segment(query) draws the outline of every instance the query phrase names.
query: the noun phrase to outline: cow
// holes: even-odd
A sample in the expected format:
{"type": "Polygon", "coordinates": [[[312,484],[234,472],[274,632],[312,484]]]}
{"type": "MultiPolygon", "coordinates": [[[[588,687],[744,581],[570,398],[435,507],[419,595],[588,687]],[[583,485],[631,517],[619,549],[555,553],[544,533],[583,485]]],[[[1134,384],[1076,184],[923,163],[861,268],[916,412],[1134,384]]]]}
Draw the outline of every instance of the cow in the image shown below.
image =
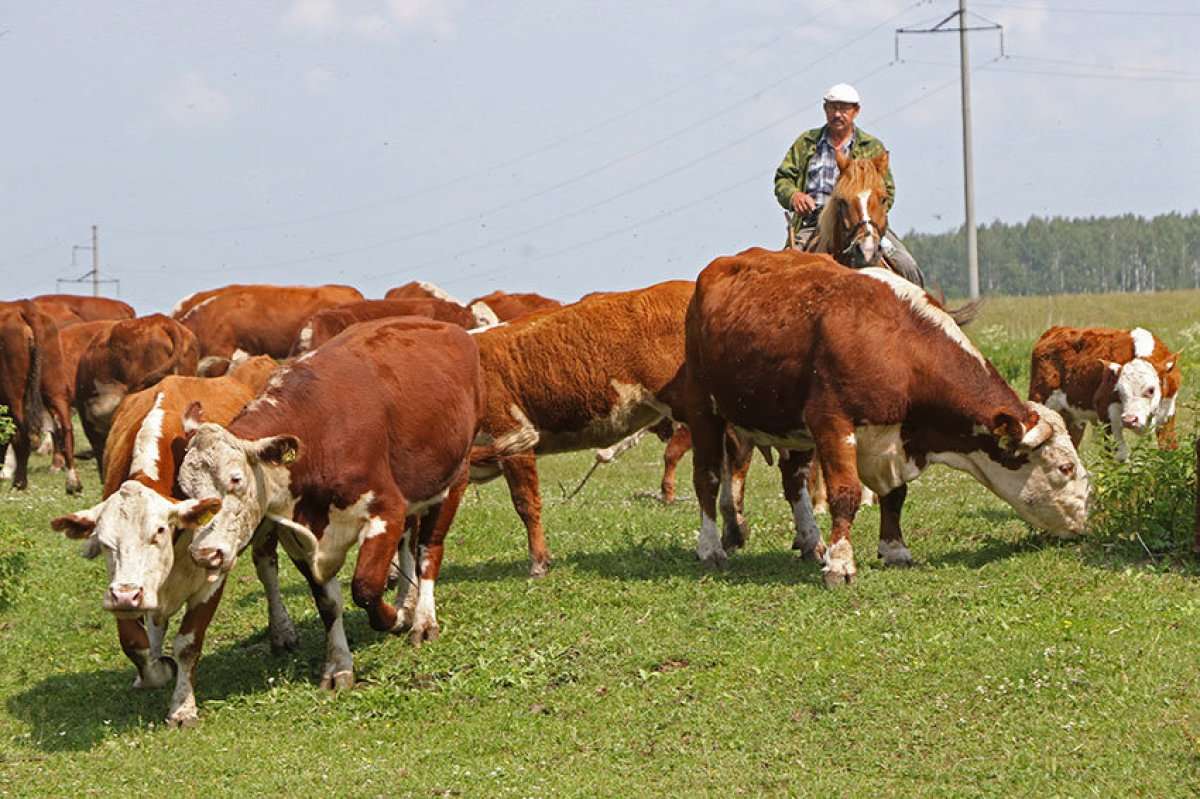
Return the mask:
{"type": "Polygon", "coordinates": [[[1117,444],[1116,458],[1123,462],[1131,454],[1123,433],[1126,429],[1140,436],[1155,426],[1159,445],[1170,450],[1177,447],[1175,432],[1175,405],[1182,378],[1179,353],[1172,353],[1166,345],[1146,329],[1077,328],[1056,326],[1049,329],[1036,341],[1032,354],[1029,399],[1042,403],[1062,414],[1075,445],[1079,446],[1088,423],[1097,423],[1112,434],[1117,444]]]}
{"type": "Polygon", "coordinates": [[[676,279],[639,290],[598,295],[562,308],[538,312],[476,334],[487,387],[487,405],[481,432],[485,438],[501,438],[523,430],[536,443],[527,450],[501,459],[497,465],[472,469],[472,481],[479,482],[505,476],[515,509],[527,529],[531,577],[546,575],[550,560],[541,520],[541,502],[536,461],[538,455],[608,447],[667,416],[682,422],[683,318],[694,284],[676,279]]]}
{"type": "Polygon", "coordinates": [[[195,375],[198,360],[197,345],[194,335],[180,323],[161,313],[119,322],[94,336],[78,363],[75,384],[75,406],[86,435],[92,447],[103,479],[105,440],[111,426],[113,415],[125,394],[146,389],[170,374],[195,375]]]}
{"type": "Polygon", "coordinates": [[[562,307],[562,303],[557,300],[544,297],[535,293],[507,293],[500,291],[495,291],[471,301],[468,305],[472,307],[479,303],[483,303],[495,313],[499,320],[503,322],[512,321],[533,312],[562,307]]]}
{"type": "Polygon", "coordinates": [[[464,307],[473,315],[476,321],[475,326],[480,327],[492,326],[500,323],[501,319],[497,315],[487,304],[476,301],[465,305],[444,290],[434,284],[424,281],[412,281],[401,286],[390,289],[385,293],[385,299],[390,300],[419,299],[436,299],[464,307]]]}
{"type": "Polygon", "coordinates": [[[724,431],[729,423],[746,445],[779,447],[785,490],[797,528],[795,545],[807,557],[822,561],[824,583],[831,588],[851,582],[857,574],[849,532],[860,501],[860,479],[881,497],[880,555],[887,565],[912,562],[899,526],[907,484],[935,462],[966,471],[1010,505],[1030,524],[1064,536],[1084,531],[1090,482],[1059,413],[1035,402],[1023,402],[936,301],[923,290],[884,268],[848,269],[825,255],[755,249],[712,261],[699,276],[686,319],[685,409],[693,440],[693,482],[702,513],[696,553],[706,564],[724,566],[728,551],[744,544],[744,530],[723,508],[725,537],[717,537],[716,498],[732,489],[724,431]],[[819,454],[829,494],[832,528],[828,547],[824,546],[807,497],[806,476],[814,449],[819,454]]]}
{"type": "Polygon", "coordinates": [[[61,314],[65,319],[64,309],[76,317],[75,322],[87,322],[107,320],[121,320],[134,318],[136,313],[132,306],[122,301],[104,297],[64,294],[49,294],[33,297],[32,301],[57,320],[61,314]]]}
{"type": "Polygon", "coordinates": [[[82,486],[75,468],[74,439],[64,361],[58,330],[52,318],[30,300],[0,303],[0,403],[7,406],[16,428],[13,440],[3,447],[6,453],[9,445],[13,449],[12,482],[14,488],[25,489],[28,484],[28,460],[34,441],[43,428],[44,417],[49,416],[53,424],[54,449],[64,457],[66,472],[66,490],[68,494],[80,493],[82,486]]]}
{"type": "MultiPolygon", "coordinates": [[[[93,507],[51,520],[51,527],[72,539],[85,539],[83,554],[90,558],[105,553],[109,579],[102,606],[115,616],[120,646],[136,667],[135,689],[159,688],[176,679],[167,719],[169,727],[190,726],[198,720],[195,698],[196,672],[207,628],[213,617],[225,585],[224,574],[211,581],[209,573],[194,562],[187,551],[196,529],[215,513],[219,501],[184,499],[175,481],[199,402],[210,422],[227,423],[256,393],[234,376],[209,379],[169,375],[154,387],[127,396],[115,415],[107,451],[103,500],[93,507]],[[161,650],[170,618],[183,606],[187,607],[173,644],[173,658],[161,650]]],[[[263,529],[253,545],[254,563],[267,595],[271,650],[297,649],[299,640],[280,596],[273,530],[263,529]]]]}
{"type": "Polygon", "coordinates": [[[451,323],[466,329],[477,328],[477,321],[473,314],[463,306],[456,303],[432,297],[421,299],[381,300],[369,300],[341,305],[319,311],[310,318],[301,328],[291,348],[290,357],[295,357],[316,348],[353,324],[374,319],[399,316],[419,316],[451,323]]]}
{"type": "Polygon", "coordinates": [[[198,532],[189,549],[193,558],[212,574],[226,574],[263,519],[275,521],[281,544],[307,580],[326,630],[327,652],[321,686],[335,690],[353,685],[353,662],[343,628],[341,590],[336,576],[354,543],[360,545],[351,593],[375,630],[409,634],[413,644],[438,637],[434,589],[447,531],[467,485],[468,464],[484,398],[475,339],[455,325],[414,317],[397,317],[358,324],[276,372],[264,392],[227,426],[202,423],[189,443],[178,480],[186,495],[221,505],[213,521],[198,532]],[[384,598],[392,557],[402,539],[403,595],[399,609],[384,598]]]}
{"type": "Polygon", "coordinates": [[[241,353],[252,355],[263,354],[279,359],[286,358],[303,324],[316,312],[336,305],[363,300],[361,292],[349,286],[332,284],[320,286],[253,286],[231,287],[192,305],[179,321],[196,335],[201,360],[211,357],[234,358],[241,353]]]}

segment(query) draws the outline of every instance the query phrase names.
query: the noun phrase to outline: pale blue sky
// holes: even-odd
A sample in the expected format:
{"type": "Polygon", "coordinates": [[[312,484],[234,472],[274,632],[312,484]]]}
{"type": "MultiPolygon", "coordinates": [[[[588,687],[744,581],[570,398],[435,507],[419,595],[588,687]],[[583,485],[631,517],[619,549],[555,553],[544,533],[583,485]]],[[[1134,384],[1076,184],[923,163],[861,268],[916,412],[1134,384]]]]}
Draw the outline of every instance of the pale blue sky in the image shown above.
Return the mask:
{"type": "MultiPolygon", "coordinates": [[[[464,300],[498,287],[572,299],[591,290],[629,288],[696,274],[711,258],[757,244],[779,246],[784,224],[771,192],[773,171],[798,132],[823,122],[818,97],[834,81],[856,82],[865,103],[858,123],[888,144],[899,189],[893,227],[941,232],[963,218],[956,35],[913,37],[902,42],[902,63],[894,63],[893,28],[937,21],[957,2],[743,0],[737,3],[408,0],[300,0],[296,2],[39,2],[8,3],[0,11],[0,90],[4,99],[4,156],[0,172],[0,266],[6,298],[55,291],[55,278],[86,272],[89,254],[70,267],[71,244],[88,244],[91,223],[100,224],[102,269],[121,280],[119,294],[143,312],[168,309],[184,293],[230,282],[351,283],[371,297],[413,278],[432,280],[464,300]]],[[[972,40],[978,218],[1020,221],[1032,214],[1089,215],[1190,211],[1200,206],[1200,71],[1193,54],[1200,31],[1200,6],[1191,0],[1148,0],[1136,8],[1111,0],[1001,0],[968,4],[974,12],[1005,25],[1008,59],[997,63],[997,36],[977,33],[972,40]]]]}

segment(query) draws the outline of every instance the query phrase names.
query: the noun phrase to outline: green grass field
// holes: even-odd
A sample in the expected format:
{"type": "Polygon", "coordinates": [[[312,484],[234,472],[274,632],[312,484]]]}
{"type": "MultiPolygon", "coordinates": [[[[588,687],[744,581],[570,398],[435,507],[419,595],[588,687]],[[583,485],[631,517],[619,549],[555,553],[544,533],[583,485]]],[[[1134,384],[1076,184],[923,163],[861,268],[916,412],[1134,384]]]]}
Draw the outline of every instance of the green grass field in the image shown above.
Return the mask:
{"type": "MultiPolygon", "coordinates": [[[[284,563],[284,594],[304,642],[299,654],[273,656],[266,642],[266,608],[248,557],[239,563],[208,636],[197,689],[201,723],[189,731],[164,729],[168,691],[132,692],[133,670],[119,650],[112,620],[100,607],[105,568],[48,528],[49,518],[99,500],[94,464],[83,463],[87,492],[81,501],[64,497],[61,478],[37,458],[29,492],[0,489],[0,793],[6,796],[146,795],[511,796],[1193,796],[1200,792],[1200,581],[1190,553],[1191,484],[1186,450],[1172,457],[1183,469],[1165,483],[1142,461],[1153,501],[1175,509],[1154,536],[1132,515],[1124,528],[1065,544],[1031,531],[1002,503],[965,475],[935,467],[912,486],[905,514],[907,541],[918,564],[909,570],[882,569],[874,558],[879,514],[866,507],[854,525],[860,579],[848,590],[826,591],[816,567],[792,556],[790,516],[773,470],[756,461],[746,499],[753,539],[722,574],[703,570],[691,554],[698,517],[690,486],[690,457],[680,470],[681,501],[669,508],[655,501],[662,445],[647,439],[616,465],[603,467],[571,503],[559,499],[589,468],[589,452],[542,461],[548,539],[556,559],[547,579],[528,580],[524,535],[501,481],[470,490],[450,538],[438,598],[442,638],[420,649],[370,630],[357,607],[347,615],[359,686],[334,697],[315,688],[324,651],[322,628],[302,580],[284,563]]],[[[1200,353],[1200,293],[992,300],[968,331],[1025,391],[1030,344],[1049,323],[1145,324],[1187,356],[1180,439],[1191,446],[1200,353]]],[[[1084,458],[1120,485],[1089,435],[1084,458]]]]}

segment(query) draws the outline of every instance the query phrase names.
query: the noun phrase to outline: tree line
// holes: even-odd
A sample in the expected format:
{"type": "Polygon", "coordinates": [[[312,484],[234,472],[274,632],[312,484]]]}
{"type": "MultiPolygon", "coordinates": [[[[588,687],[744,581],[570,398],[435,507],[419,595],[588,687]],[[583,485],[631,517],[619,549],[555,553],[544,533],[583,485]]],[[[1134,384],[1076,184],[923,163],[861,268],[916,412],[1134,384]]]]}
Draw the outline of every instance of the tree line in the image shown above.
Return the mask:
{"type": "MultiPolygon", "coordinates": [[[[983,294],[1027,295],[1108,292],[1147,292],[1200,287],[1200,210],[1185,215],[1175,212],[1148,219],[1130,214],[1116,217],[1065,218],[1032,216],[1027,222],[1010,224],[995,221],[978,229],[980,287],[983,294]]],[[[949,296],[967,296],[968,289],[963,226],[956,230],[938,234],[911,232],[903,239],[922,268],[931,286],[939,286],[949,296]]]]}

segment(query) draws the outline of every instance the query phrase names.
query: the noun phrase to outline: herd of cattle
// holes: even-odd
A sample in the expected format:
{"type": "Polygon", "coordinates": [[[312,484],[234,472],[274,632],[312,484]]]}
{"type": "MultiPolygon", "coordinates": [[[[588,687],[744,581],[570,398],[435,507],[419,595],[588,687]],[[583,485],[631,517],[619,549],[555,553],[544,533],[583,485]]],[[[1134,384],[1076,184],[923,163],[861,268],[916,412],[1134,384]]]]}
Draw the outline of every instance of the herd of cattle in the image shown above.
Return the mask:
{"type": "Polygon", "coordinates": [[[742,505],[745,476],[755,449],[778,465],[796,528],[794,547],[821,564],[827,586],[849,583],[857,573],[849,530],[867,487],[881,498],[879,556],[889,565],[912,561],[900,530],[907,485],[932,463],[967,471],[1031,524],[1058,534],[1078,534],[1086,528],[1090,480],[1076,450],[1088,422],[1112,431],[1125,458],[1124,433],[1159,429],[1160,444],[1174,446],[1173,415],[1181,380],[1179,358],[1147,330],[1051,328],[1033,349],[1029,400],[1018,397],[934,297],[883,268],[848,269],[826,255],[753,249],[713,261],[694,281],[670,281],[634,291],[595,293],[569,305],[532,295],[491,294],[463,306],[430,284],[410,283],[372,301],[348,286],[233,285],[188,296],[171,313],[139,317],[115,300],[55,295],[0,304],[0,398],[16,424],[11,450],[14,488],[26,487],[29,452],[47,430],[71,494],[80,490],[69,409],[74,406],[96,458],[104,488],[101,503],[49,522],[109,565],[103,604],[116,618],[121,647],[137,668],[136,688],[176,684],[167,722],[185,726],[197,720],[193,683],[202,645],[231,568],[248,546],[267,598],[271,646],[294,650],[297,635],[279,594],[276,549],[280,545],[309,584],[327,635],[322,685],[334,689],[354,684],[338,574],[352,547],[359,546],[350,591],[375,630],[408,633],[417,644],[439,634],[434,594],[446,537],[468,484],[503,476],[527,533],[532,575],[544,575],[551,561],[543,529],[536,457],[550,453],[617,447],[650,427],[669,440],[662,491],[673,496],[675,463],[692,446],[700,523],[697,556],[718,567],[748,536],[742,505]],[[814,519],[810,477],[823,483],[832,522],[827,542],[814,519]],[[168,619],[186,608],[169,657],[163,651],[168,619]]]}

